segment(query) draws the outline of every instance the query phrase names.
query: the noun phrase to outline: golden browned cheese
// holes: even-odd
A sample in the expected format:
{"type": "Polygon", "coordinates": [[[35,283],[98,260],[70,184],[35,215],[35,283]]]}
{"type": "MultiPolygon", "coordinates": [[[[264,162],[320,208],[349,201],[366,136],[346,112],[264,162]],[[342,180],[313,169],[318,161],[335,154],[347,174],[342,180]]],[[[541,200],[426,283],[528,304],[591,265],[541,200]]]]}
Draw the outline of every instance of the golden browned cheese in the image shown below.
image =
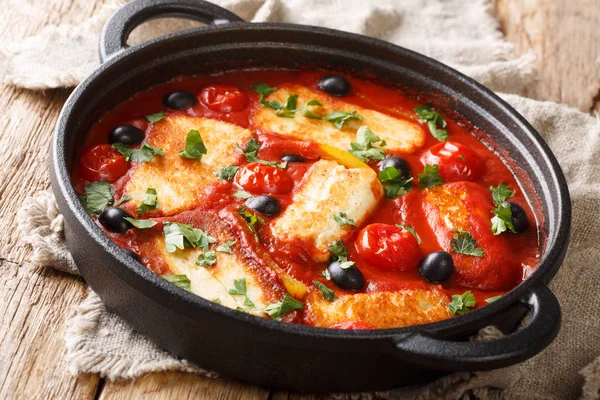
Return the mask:
{"type": "Polygon", "coordinates": [[[138,206],[147,188],[157,189],[159,206],[163,215],[172,215],[197,206],[206,187],[217,180],[214,172],[224,166],[235,163],[237,159],[235,143],[243,144],[251,137],[252,132],[236,125],[211,119],[182,116],[164,118],[153,125],[147,136],[147,143],[164,151],[164,157],[155,156],[153,160],[135,165],[131,169],[130,179],[125,188],[125,192],[133,198],[126,206],[133,209],[138,206]],[[184,150],[187,133],[193,129],[198,130],[207,148],[207,154],[199,161],[180,157],[179,152],[184,150]]]}
{"type": "Polygon", "coordinates": [[[394,292],[375,292],[341,295],[332,302],[325,301],[317,290],[312,290],[307,297],[304,319],[306,323],[320,327],[329,327],[342,322],[364,322],[372,325],[377,328],[387,328],[402,327],[439,321],[452,316],[447,306],[451,300],[449,296],[439,289],[407,289],[394,292]]]}
{"type": "Polygon", "coordinates": [[[277,100],[284,103],[290,94],[294,93],[298,95],[298,108],[310,100],[316,100],[323,104],[323,107],[311,107],[312,111],[319,115],[324,116],[335,110],[347,112],[355,111],[362,116],[363,120],[352,119],[347,121],[340,130],[330,122],[317,119],[307,118],[300,113],[296,113],[294,118],[283,118],[276,115],[273,109],[266,107],[259,107],[251,118],[252,125],[265,132],[272,132],[289,135],[329,145],[344,150],[349,150],[351,142],[356,142],[356,130],[362,126],[368,126],[374,133],[387,142],[386,150],[412,153],[423,146],[425,139],[425,132],[420,125],[412,121],[392,117],[388,115],[351,104],[311,90],[300,85],[291,84],[282,86],[266,98],[270,101],[277,100]]]}
{"type": "Polygon", "coordinates": [[[294,193],[293,202],[270,226],[273,236],[284,242],[302,242],[306,244],[313,258],[318,261],[327,261],[329,254],[327,249],[334,241],[345,238],[362,225],[375,209],[383,194],[383,190],[375,172],[368,168],[353,168],[349,169],[332,160],[319,160],[307,172],[298,190],[294,193]],[[336,223],[333,216],[341,212],[346,213],[348,217],[354,220],[356,227],[346,225],[341,226],[336,223]]]}

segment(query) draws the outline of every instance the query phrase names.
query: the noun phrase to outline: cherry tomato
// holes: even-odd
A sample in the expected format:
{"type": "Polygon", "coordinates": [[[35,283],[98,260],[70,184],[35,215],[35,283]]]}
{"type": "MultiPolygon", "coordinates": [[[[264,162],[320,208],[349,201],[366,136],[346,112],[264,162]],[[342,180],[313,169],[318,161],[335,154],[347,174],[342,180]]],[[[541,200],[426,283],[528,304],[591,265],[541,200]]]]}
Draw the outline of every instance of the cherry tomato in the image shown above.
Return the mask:
{"type": "Polygon", "coordinates": [[[482,177],[485,166],[483,161],[472,151],[463,145],[451,142],[442,142],[432,147],[422,156],[421,160],[423,164],[438,165],[440,175],[445,182],[468,181],[475,181],[482,177]]]}
{"type": "Polygon", "coordinates": [[[237,88],[232,86],[218,85],[214,85],[212,86],[208,86],[203,89],[200,94],[200,98],[203,104],[207,106],[210,110],[220,112],[226,113],[234,111],[241,111],[245,109],[248,103],[248,99],[246,95],[237,88]]]}
{"type": "Polygon", "coordinates": [[[82,155],[79,162],[79,170],[81,178],[87,182],[91,182],[103,180],[111,182],[115,181],[126,173],[129,167],[129,163],[125,161],[125,157],[116,150],[112,148],[110,144],[102,144],[87,149],[82,155]]]}
{"type": "Polygon", "coordinates": [[[360,256],[368,263],[381,269],[405,271],[412,270],[417,268],[421,257],[421,253],[416,238],[408,231],[393,225],[378,223],[374,223],[367,226],[360,231],[357,237],[356,243],[356,247],[360,256]]]}
{"type": "Polygon", "coordinates": [[[293,181],[287,172],[273,166],[257,163],[252,163],[240,168],[236,175],[234,182],[245,190],[254,193],[268,193],[281,194],[288,193],[293,188],[293,181]]]}
{"type": "Polygon", "coordinates": [[[345,330],[371,330],[376,328],[372,325],[368,323],[359,321],[348,321],[346,322],[341,322],[334,325],[331,327],[333,328],[345,330]]]}

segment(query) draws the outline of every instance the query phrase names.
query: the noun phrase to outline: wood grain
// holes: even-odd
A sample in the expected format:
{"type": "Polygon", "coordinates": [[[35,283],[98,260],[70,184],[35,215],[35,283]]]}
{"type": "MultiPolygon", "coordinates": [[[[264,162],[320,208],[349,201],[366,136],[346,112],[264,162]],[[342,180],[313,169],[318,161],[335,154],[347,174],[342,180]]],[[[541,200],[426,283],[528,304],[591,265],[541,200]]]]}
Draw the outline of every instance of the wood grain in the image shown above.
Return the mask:
{"type": "MultiPolygon", "coordinates": [[[[319,400],[326,397],[275,391],[221,379],[212,379],[175,372],[150,374],[133,381],[105,382],[97,375],[71,376],[67,370],[63,340],[66,321],[71,314],[73,306],[81,301],[84,295],[83,286],[72,277],[27,263],[31,250],[20,245],[15,223],[15,211],[26,196],[49,186],[47,171],[49,141],[59,112],[68,95],[69,90],[52,90],[37,92],[3,86],[0,90],[0,183],[0,352],[0,398],[49,399],[128,399],[133,398],[166,399],[206,398],[229,399],[319,400]]],[[[517,54],[521,54],[531,49],[536,53],[539,76],[528,95],[543,99],[551,99],[577,107],[585,111],[600,110],[600,69],[596,61],[600,53],[600,9],[596,0],[492,0],[508,40],[514,43],[517,54]]],[[[45,26],[63,23],[77,23],[96,12],[105,1],[65,0],[3,0],[0,21],[0,43],[15,42],[37,33],[45,26]]]]}

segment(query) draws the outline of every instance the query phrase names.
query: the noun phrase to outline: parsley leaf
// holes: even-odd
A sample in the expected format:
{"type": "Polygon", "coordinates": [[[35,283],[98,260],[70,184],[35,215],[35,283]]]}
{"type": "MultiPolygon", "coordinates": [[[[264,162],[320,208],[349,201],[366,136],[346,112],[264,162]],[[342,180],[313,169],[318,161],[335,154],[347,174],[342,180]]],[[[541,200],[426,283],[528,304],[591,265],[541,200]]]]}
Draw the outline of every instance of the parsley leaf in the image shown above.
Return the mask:
{"type": "Polygon", "coordinates": [[[392,167],[388,167],[379,173],[379,177],[383,185],[386,197],[389,198],[394,198],[402,195],[406,193],[412,189],[412,184],[413,178],[411,177],[407,179],[403,177],[401,173],[396,168],[392,167]]]}
{"type": "Polygon", "coordinates": [[[126,161],[146,162],[152,160],[155,155],[163,156],[164,154],[162,149],[145,144],[138,149],[131,149],[121,142],[117,142],[111,146],[125,156],[126,161]]]}
{"type": "Polygon", "coordinates": [[[247,199],[253,197],[252,194],[240,189],[241,190],[237,190],[233,195],[234,198],[243,199],[247,199]]]}
{"type": "Polygon", "coordinates": [[[199,254],[197,261],[194,263],[197,265],[205,267],[209,267],[215,264],[216,262],[216,255],[215,251],[209,250],[210,251],[205,251],[199,254]]]}
{"type": "Polygon", "coordinates": [[[274,166],[281,169],[285,169],[287,165],[287,162],[282,162],[280,163],[272,161],[267,161],[259,159],[257,157],[258,150],[260,149],[261,145],[256,139],[252,138],[247,142],[245,150],[242,150],[240,146],[236,143],[236,151],[246,157],[247,161],[259,163],[267,165],[274,166]]]}
{"type": "Polygon", "coordinates": [[[155,123],[161,120],[165,117],[165,113],[161,111],[162,112],[160,112],[153,114],[146,115],[145,117],[149,123],[155,123]]]}
{"type": "Polygon", "coordinates": [[[254,234],[256,235],[258,234],[256,226],[257,223],[264,224],[264,220],[260,217],[250,212],[246,209],[244,207],[240,207],[237,211],[238,214],[240,214],[254,234]]]}
{"type": "Polygon", "coordinates": [[[496,209],[491,211],[494,215],[491,220],[492,224],[491,229],[494,235],[498,235],[508,230],[514,233],[515,229],[512,220],[512,211],[509,203],[505,202],[498,204],[496,209]]]}
{"type": "Polygon", "coordinates": [[[348,252],[348,248],[346,247],[341,239],[339,239],[334,242],[328,247],[328,252],[329,250],[331,260],[333,261],[341,259],[347,259],[349,253],[348,252]]]}
{"type": "Polygon", "coordinates": [[[230,165],[221,168],[214,173],[217,178],[223,180],[231,181],[234,177],[240,167],[238,166],[230,165]]]}
{"type": "Polygon", "coordinates": [[[236,241],[227,241],[227,242],[219,244],[216,249],[216,251],[226,253],[232,254],[231,248],[235,243],[236,245],[236,241]]]}
{"type": "Polygon", "coordinates": [[[504,183],[500,183],[497,187],[489,186],[489,188],[492,193],[493,202],[497,206],[506,201],[510,197],[514,196],[514,192],[508,188],[508,186],[504,183]]]}
{"type": "Polygon", "coordinates": [[[424,172],[422,174],[418,174],[419,184],[422,189],[430,188],[436,186],[443,184],[444,182],[439,173],[439,169],[438,165],[431,165],[427,164],[424,168],[424,172]]]}
{"type": "Polygon", "coordinates": [[[203,155],[207,153],[207,149],[200,134],[198,130],[191,129],[187,134],[186,139],[185,149],[179,152],[180,157],[190,159],[194,159],[200,161],[203,155]]]}
{"type": "Polygon", "coordinates": [[[342,212],[340,212],[333,215],[333,218],[338,225],[341,226],[351,226],[355,227],[356,225],[354,220],[348,217],[346,213],[342,212]]]}
{"type": "Polygon", "coordinates": [[[246,280],[245,278],[241,278],[233,281],[234,289],[230,289],[229,288],[228,293],[232,295],[241,295],[245,296],[247,293],[247,289],[246,280]]]}
{"type": "Polygon", "coordinates": [[[475,297],[471,291],[467,291],[460,295],[456,294],[452,296],[452,301],[448,305],[448,309],[453,315],[458,314],[460,315],[468,313],[470,311],[469,308],[475,306],[476,302],[475,297]]]}
{"type": "Polygon", "coordinates": [[[344,124],[348,121],[353,119],[360,120],[364,120],[364,116],[358,115],[356,111],[353,111],[349,113],[343,111],[335,110],[330,113],[322,118],[323,120],[331,122],[334,125],[339,129],[342,129],[344,124]]]}
{"type": "Polygon", "coordinates": [[[200,229],[195,228],[191,225],[181,223],[164,221],[163,224],[163,229],[165,237],[165,243],[167,252],[171,253],[176,251],[177,249],[194,248],[202,247],[206,252],[208,249],[208,245],[217,242],[215,238],[207,234],[200,229]]]}
{"type": "Polygon", "coordinates": [[[433,137],[440,141],[446,141],[448,137],[448,132],[445,128],[447,124],[445,120],[437,113],[431,110],[431,108],[426,106],[421,106],[414,109],[414,110],[419,117],[421,123],[427,123],[429,130],[433,137]]]}
{"type": "Polygon", "coordinates": [[[457,236],[451,239],[452,252],[479,257],[484,257],[484,249],[476,247],[477,242],[472,236],[469,232],[465,232],[455,231],[457,236]]]}
{"type": "Polygon", "coordinates": [[[311,108],[312,107],[323,107],[323,104],[316,100],[312,99],[307,102],[300,110],[300,112],[304,117],[314,119],[324,119],[320,115],[315,113],[311,108]]]}
{"type": "Polygon", "coordinates": [[[275,320],[281,320],[283,315],[287,313],[304,307],[303,303],[295,299],[288,294],[286,294],[283,300],[280,302],[272,304],[266,307],[264,311],[266,313],[270,316],[275,320]]]}
{"type": "Polygon", "coordinates": [[[147,229],[152,227],[156,225],[157,223],[158,222],[152,220],[136,219],[128,217],[124,217],[124,219],[130,222],[135,228],[142,229],[147,229]]]}
{"type": "Polygon", "coordinates": [[[216,298],[212,300],[212,302],[218,304],[222,304],[222,302],[220,298],[216,298]]]}
{"type": "Polygon", "coordinates": [[[486,299],[485,300],[488,304],[493,302],[501,298],[503,296],[499,295],[496,295],[498,296],[494,296],[486,299]]]}
{"type": "Polygon", "coordinates": [[[298,94],[290,94],[287,99],[285,104],[277,108],[271,104],[275,102],[271,102],[270,106],[276,109],[275,114],[281,117],[294,118],[296,110],[297,104],[298,94]]]}
{"type": "Polygon", "coordinates": [[[105,181],[97,181],[85,185],[85,195],[81,198],[83,206],[90,215],[98,215],[102,213],[106,207],[113,204],[114,192],[109,182],[105,181]]]}
{"type": "Polygon", "coordinates": [[[122,204],[126,202],[131,200],[132,198],[132,197],[126,194],[123,194],[121,198],[112,206],[117,207],[122,204]]]}
{"type": "Polygon", "coordinates": [[[324,284],[318,281],[314,280],[313,283],[322,294],[324,300],[330,302],[331,302],[337,299],[337,297],[334,291],[329,288],[324,284]]]}
{"type": "Polygon", "coordinates": [[[267,96],[277,90],[277,88],[273,87],[271,87],[268,85],[264,83],[260,83],[258,84],[252,85],[251,87],[254,91],[258,92],[261,97],[267,96]]]}
{"type": "Polygon", "coordinates": [[[419,236],[415,230],[412,226],[400,224],[396,224],[396,226],[402,229],[404,229],[411,233],[415,238],[416,239],[418,244],[421,244],[421,240],[419,236]]]}
{"type": "Polygon", "coordinates": [[[185,290],[190,291],[191,291],[191,283],[189,279],[186,275],[182,274],[172,275],[174,274],[164,274],[166,275],[161,275],[161,277],[179,287],[185,290]]]}
{"type": "Polygon", "coordinates": [[[373,160],[383,160],[385,157],[385,151],[380,148],[372,147],[376,142],[380,142],[380,146],[385,143],[366,126],[363,126],[358,129],[356,137],[357,141],[350,144],[351,149],[348,152],[361,160],[361,161],[366,162],[373,160]]]}
{"type": "Polygon", "coordinates": [[[136,209],[138,212],[138,219],[145,213],[149,211],[158,209],[159,207],[157,200],[157,193],[156,189],[152,188],[147,188],[147,189],[141,200],[140,205],[136,209]]]}

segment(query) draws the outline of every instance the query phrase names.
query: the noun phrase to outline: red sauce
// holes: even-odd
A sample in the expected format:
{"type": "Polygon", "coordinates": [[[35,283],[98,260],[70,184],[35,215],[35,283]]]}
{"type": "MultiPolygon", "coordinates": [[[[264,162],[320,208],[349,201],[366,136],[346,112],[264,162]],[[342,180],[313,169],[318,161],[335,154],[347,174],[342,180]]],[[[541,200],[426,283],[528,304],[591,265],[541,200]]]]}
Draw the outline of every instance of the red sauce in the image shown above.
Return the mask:
{"type": "MultiPolygon", "coordinates": [[[[299,84],[320,92],[317,83],[324,72],[246,71],[213,76],[184,76],[142,92],[108,112],[91,130],[87,138],[85,148],[107,143],[109,131],[119,125],[135,121],[135,125],[147,131],[144,116],[162,111],[169,115],[178,114],[222,120],[256,131],[261,147],[259,155],[262,160],[279,160],[283,155],[294,154],[302,156],[306,163],[289,163],[285,171],[293,182],[293,189],[285,193],[272,193],[278,199],[283,210],[292,202],[293,196],[308,169],[320,158],[319,147],[314,143],[283,136],[270,132],[263,132],[251,126],[250,116],[260,106],[257,94],[249,86],[263,82],[274,87],[287,83],[299,84]],[[237,88],[247,96],[248,106],[239,111],[223,112],[213,111],[221,106],[208,108],[201,101],[184,111],[165,109],[161,102],[165,94],[179,89],[198,94],[208,85],[224,85],[237,88]]],[[[500,158],[477,138],[483,135],[467,123],[440,111],[446,122],[450,140],[463,146],[480,159],[485,171],[475,182],[486,188],[504,182],[516,193],[510,200],[519,204],[525,209],[531,225],[528,231],[520,234],[503,233],[511,252],[519,263],[521,279],[525,279],[535,267],[539,256],[539,247],[535,218],[513,174],[500,158]]],[[[349,259],[355,262],[367,282],[363,291],[392,291],[401,289],[438,287],[451,295],[471,290],[477,299],[476,307],[484,305],[487,298],[506,293],[502,291],[486,291],[458,286],[453,279],[444,284],[430,284],[420,275],[418,269],[408,271],[386,270],[367,263],[360,257],[354,244],[355,236],[345,240],[349,250],[349,259]]],[[[363,226],[373,223],[398,224],[410,225],[417,231],[421,240],[419,247],[423,257],[432,252],[442,250],[422,208],[421,191],[416,183],[411,191],[394,199],[383,198],[376,211],[363,226]]],[[[403,119],[418,121],[414,108],[429,102],[422,96],[416,99],[395,88],[383,87],[377,84],[347,76],[353,88],[343,101],[403,119]]],[[[283,243],[269,235],[268,225],[275,218],[263,217],[266,222],[258,231],[262,244],[272,259],[295,278],[307,284],[316,279],[321,280],[325,264],[313,260],[308,254],[305,243],[283,243]]],[[[139,243],[146,233],[132,229],[125,234],[108,233],[109,237],[119,245],[139,252],[147,266],[159,274],[167,272],[165,266],[149,246],[142,248],[139,243]]],[[[219,181],[206,189],[199,210],[221,210],[233,204],[242,204],[231,196],[240,188],[231,182],[219,181]]],[[[441,143],[427,131],[426,125],[421,125],[426,132],[425,144],[413,154],[385,153],[400,156],[407,161],[414,178],[423,171],[422,158],[431,147],[441,143]]],[[[118,199],[121,195],[130,175],[127,174],[113,184],[118,199]]],[[[77,168],[73,168],[73,182],[76,190],[83,194],[83,184],[77,168]]],[[[237,165],[243,166],[249,163],[240,155],[237,165]]],[[[194,223],[193,214],[188,213],[184,220],[194,223]]],[[[379,173],[376,161],[369,166],[379,173]]],[[[234,109],[241,108],[239,98],[234,109]]],[[[161,217],[160,210],[152,216],[161,217]]],[[[162,230],[160,224],[152,230],[162,230]]],[[[342,289],[335,288],[336,292],[345,293],[342,289]]],[[[491,202],[491,195],[486,201],[491,202]]]]}

